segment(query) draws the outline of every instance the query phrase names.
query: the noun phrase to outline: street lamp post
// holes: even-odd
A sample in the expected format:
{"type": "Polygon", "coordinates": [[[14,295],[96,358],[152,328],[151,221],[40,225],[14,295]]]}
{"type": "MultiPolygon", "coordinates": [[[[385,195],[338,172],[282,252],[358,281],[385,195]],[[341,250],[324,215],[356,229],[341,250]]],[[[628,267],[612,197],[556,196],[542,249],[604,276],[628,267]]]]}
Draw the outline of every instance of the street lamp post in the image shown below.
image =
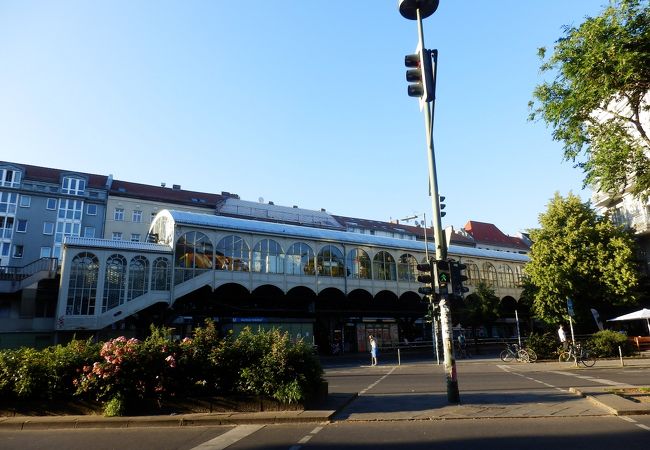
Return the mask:
{"type": "MultiPolygon", "coordinates": [[[[433,81],[433,86],[427,86],[425,81],[426,75],[423,66],[421,75],[424,89],[420,99],[420,104],[424,114],[425,130],[429,177],[429,186],[432,203],[436,261],[443,261],[448,260],[446,240],[443,235],[440,206],[440,198],[438,192],[433,135],[433,108],[435,100],[435,77],[433,81]],[[427,92],[427,88],[433,89],[433,94],[427,92]]],[[[453,354],[453,337],[447,285],[441,286],[436,279],[439,290],[440,299],[439,303],[442,329],[444,361],[447,383],[448,402],[453,403],[459,403],[460,399],[455,361],[453,354]]],[[[429,52],[425,50],[422,20],[433,14],[438,8],[439,0],[398,0],[400,14],[407,19],[416,21],[418,29],[418,49],[421,56],[430,57],[429,52]]],[[[421,59],[420,64],[424,65],[421,59]]]]}

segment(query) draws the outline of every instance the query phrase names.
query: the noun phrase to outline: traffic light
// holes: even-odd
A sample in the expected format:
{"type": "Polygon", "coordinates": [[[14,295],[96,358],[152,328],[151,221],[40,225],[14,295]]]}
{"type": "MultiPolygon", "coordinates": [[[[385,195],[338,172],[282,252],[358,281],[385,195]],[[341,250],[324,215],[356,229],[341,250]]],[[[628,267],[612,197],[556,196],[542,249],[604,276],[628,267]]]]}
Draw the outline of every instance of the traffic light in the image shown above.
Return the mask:
{"type": "Polygon", "coordinates": [[[417,289],[419,293],[425,295],[433,295],[433,265],[431,260],[430,262],[426,263],[417,264],[417,270],[424,273],[417,276],[417,281],[427,285],[417,289]]]}
{"type": "Polygon", "coordinates": [[[437,260],[436,263],[436,274],[437,286],[440,288],[447,288],[451,281],[450,264],[448,260],[437,260]]]}
{"type": "Polygon", "coordinates": [[[414,97],[418,97],[425,102],[429,102],[433,100],[435,94],[434,81],[434,74],[431,50],[425,49],[418,45],[417,53],[405,56],[405,66],[409,68],[406,72],[406,79],[409,83],[407,90],[409,96],[414,97]]]}
{"type": "Polygon", "coordinates": [[[462,274],[462,271],[468,267],[464,264],[460,263],[456,261],[451,261],[450,264],[451,271],[451,275],[452,293],[456,296],[463,298],[465,293],[469,291],[469,288],[464,286],[463,283],[468,280],[468,277],[462,274]]]}
{"type": "Polygon", "coordinates": [[[439,196],[439,203],[440,217],[444,217],[446,214],[446,212],[442,211],[446,206],[446,204],[442,202],[444,202],[446,197],[444,196],[439,196]]]}

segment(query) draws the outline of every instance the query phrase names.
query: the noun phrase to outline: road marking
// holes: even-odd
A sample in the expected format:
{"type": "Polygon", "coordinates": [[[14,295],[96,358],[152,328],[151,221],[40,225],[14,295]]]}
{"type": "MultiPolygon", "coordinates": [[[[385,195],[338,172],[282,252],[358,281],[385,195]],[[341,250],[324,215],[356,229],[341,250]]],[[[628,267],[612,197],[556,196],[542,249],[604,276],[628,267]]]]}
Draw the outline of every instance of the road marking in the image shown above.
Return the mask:
{"type": "Polygon", "coordinates": [[[192,450],[221,450],[226,448],[259,430],[266,425],[239,425],[223,434],[201,444],[191,449],[192,450]]]}
{"type": "Polygon", "coordinates": [[[646,425],[642,424],[637,424],[638,427],[643,429],[647,431],[650,431],[650,427],[646,425]]]}
{"type": "Polygon", "coordinates": [[[306,444],[309,440],[322,430],[324,428],[321,426],[317,426],[319,427],[314,428],[309,434],[301,438],[298,442],[299,445],[294,445],[289,448],[289,450],[299,450],[302,448],[302,444],[306,444]]]}
{"type": "Polygon", "coordinates": [[[359,392],[359,396],[364,394],[368,391],[373,388],[382,381],[394,372],[397,368],[397,366],[394,366],[390,371],[374,382],[359,392]]]}
{"type": "Polygon", "coordinates": [[[636,420],[628,416],[616,416],[618,417],[622,420],[633,423],[636,423],[636,420]]]}

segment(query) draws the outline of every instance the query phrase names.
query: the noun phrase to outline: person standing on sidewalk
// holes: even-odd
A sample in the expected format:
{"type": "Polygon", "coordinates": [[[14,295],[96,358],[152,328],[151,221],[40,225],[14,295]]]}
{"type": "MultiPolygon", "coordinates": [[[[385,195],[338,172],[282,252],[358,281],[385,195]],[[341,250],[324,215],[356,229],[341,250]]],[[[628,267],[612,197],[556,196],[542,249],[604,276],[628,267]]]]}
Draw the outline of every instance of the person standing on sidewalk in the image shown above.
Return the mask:
{"type": "Polygon", "coordinates": [[[377,343],[373,335],[369,335],[370,348],[371,358],[371,365],[375,366],[376,364],[377,366],[377,343]]]}
{"type": "Polygon", "coordinates": [[[562,324],[560,324],[558,331],[558,335],[564,351],[568,350],[568,343],[564,329],[562,324]]]}

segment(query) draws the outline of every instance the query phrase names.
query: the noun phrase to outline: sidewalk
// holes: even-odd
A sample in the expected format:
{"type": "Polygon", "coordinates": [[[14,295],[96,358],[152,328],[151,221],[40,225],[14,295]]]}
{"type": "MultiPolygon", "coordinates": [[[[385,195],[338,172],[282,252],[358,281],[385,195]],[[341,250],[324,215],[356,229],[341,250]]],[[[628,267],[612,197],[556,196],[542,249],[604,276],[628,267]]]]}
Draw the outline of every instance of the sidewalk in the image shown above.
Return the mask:
{"type": "MultiPolygon", "coordinates": [[[[234,412],[220,413],[183,414],[163,416],[114,417],[92,416],[34,416],[0,417],[0,430],[41,430],[52,429],[165,427],[297,423],[324,423],[335,421],[435,420],[519,417],[536,418],[551,417],[650,414],[650,403],[637,403],[606,391],[612,388],[602,387],[563,390],[551,389],[532,392],[462,393],[461,404],[450,404],[445,394],[414,394],[384,395],[330,394],[325,402],[315,410],[240,413],[234,412]]],[[[539,370],[539,365],[543,364],[557,369],[570,370],[570,363],[542,362],[533,364],[520,364],[516,366],[522,372],[539,370]]],[[[625,361],[625,367],[650,367],[650,359],[633,358],[625,361]]],[[[598,360],[598,368],[621,368],[620,360],[598,360]]],[[[501,362],[492,358],[463,359],[460,364],[484,363],[492,359],[496,365],[501,362]]]]}

